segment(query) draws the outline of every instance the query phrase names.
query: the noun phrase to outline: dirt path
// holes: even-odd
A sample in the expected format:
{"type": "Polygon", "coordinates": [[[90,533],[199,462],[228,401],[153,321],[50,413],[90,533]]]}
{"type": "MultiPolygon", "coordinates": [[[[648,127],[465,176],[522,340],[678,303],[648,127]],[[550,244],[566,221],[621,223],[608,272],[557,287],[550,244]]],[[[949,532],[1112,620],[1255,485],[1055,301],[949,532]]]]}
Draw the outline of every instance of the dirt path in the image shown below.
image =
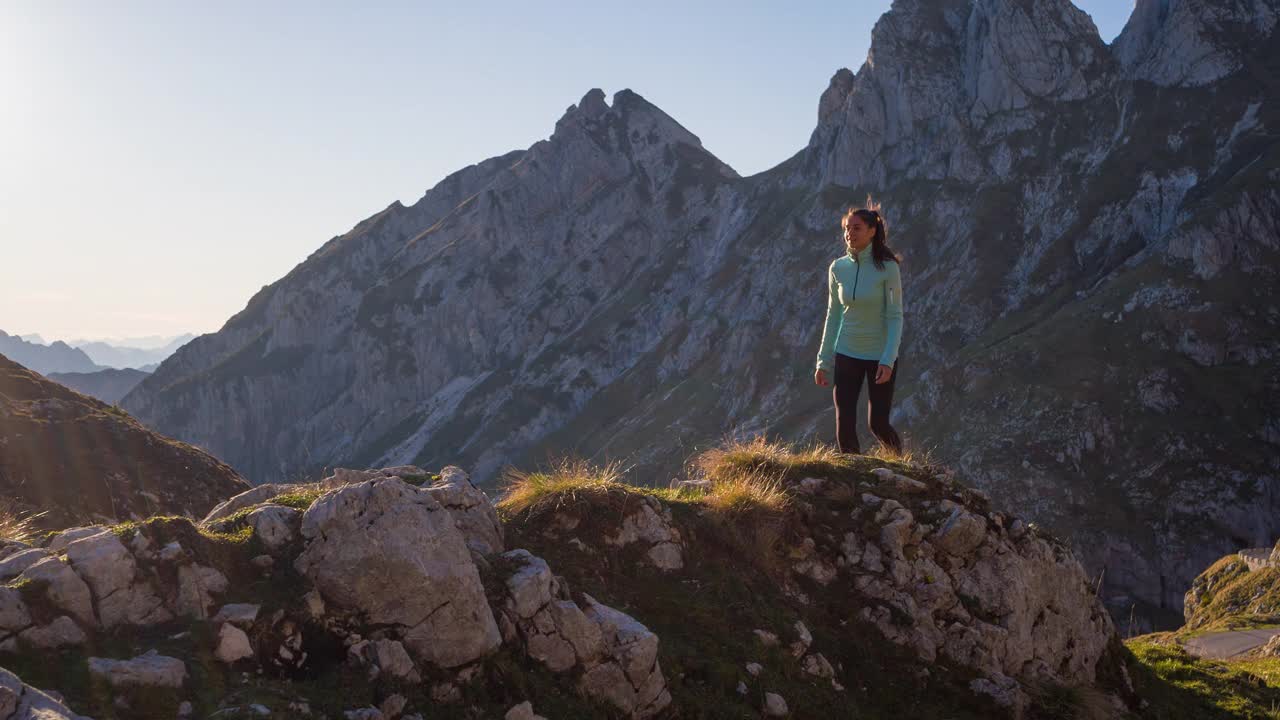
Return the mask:
{"type": "Polygon", "coordinates": [[[1209,633],[1189,639],[1184,644],[1185,649],[1191,654],[1199,657],[1213,659],[1225,659],[1234,657],[1265,644],[1273,637],[1280,634],[1280,628],[1258,629],[1209,633]]]}

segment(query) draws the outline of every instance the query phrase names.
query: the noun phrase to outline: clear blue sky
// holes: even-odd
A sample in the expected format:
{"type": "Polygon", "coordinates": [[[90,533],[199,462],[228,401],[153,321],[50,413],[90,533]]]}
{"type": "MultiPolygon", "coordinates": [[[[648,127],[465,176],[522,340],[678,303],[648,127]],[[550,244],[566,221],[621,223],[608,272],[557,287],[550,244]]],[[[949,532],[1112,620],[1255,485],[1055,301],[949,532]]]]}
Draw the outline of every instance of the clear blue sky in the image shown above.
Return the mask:
{"type": "MultiPolygon", "coordinates": [[[[803,147],[815,122],[818,97],[836,68],[861,66],[872,26],[890,0],[798,3],[728,2],[382,3],[8,0],[0,5],[0,247],[5,281],[0,284],[0,329],[58,339],[214,331],[260,287],[281,277],[322,243],[397,199],[409,205],[451,171],[549,136],[559,115],[593,86],[612,94],[629,87],[663,109],[701,138],[705,146],[745,176],[772,167],[803,147]]],[[[1130,0],[1078,0],[1110,42],[1132,10],[1130,0]]]]}

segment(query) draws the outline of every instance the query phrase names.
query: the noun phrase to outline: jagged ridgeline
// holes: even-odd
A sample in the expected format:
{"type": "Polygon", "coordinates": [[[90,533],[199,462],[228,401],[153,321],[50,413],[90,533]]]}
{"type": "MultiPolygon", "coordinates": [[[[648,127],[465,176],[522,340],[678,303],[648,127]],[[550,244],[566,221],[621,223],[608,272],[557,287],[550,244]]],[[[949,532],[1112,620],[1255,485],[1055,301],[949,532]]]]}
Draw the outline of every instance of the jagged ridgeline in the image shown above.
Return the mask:
{"type": "Polygon", "coordinates": [[[911,445],[954,467],[1005,505],[1051,528],[1075,546],[1117,616],[1175,625],[1184,592],[1201,568],[1236,548],[1270,544],[1280,532],[1280,495],[1276,489],[1280,420],[1276,259],[1280,205],[1277,2],[1140,0],[1125,31],[1110,47],[1069,0],[899,0],[875,25],[869,57],[856,73],[840,69],[818,101],[818,123],[806,147],[771,170],[744,179],[705,150],[696,136],[633,91],[590,91],[560,119],[549,139],[458,171],[406,208],[398,202],[327,243],[278,282],[264,288],[220,330],[185,345],[121,403],[162,432],[211,449],[257,483],[294,478],[324,466],[461,463],[487,484],[503,464],[532,467],[553,451],[627,460],[640,483],[663,484],[692,452],[737,429],[794,439],[832,436],[830,393],[811,384],[829,263],[842,250],[837,213],[871,193],[884,202],[893,246],[903,252],[907,317],[896,413],[911,445]]]}

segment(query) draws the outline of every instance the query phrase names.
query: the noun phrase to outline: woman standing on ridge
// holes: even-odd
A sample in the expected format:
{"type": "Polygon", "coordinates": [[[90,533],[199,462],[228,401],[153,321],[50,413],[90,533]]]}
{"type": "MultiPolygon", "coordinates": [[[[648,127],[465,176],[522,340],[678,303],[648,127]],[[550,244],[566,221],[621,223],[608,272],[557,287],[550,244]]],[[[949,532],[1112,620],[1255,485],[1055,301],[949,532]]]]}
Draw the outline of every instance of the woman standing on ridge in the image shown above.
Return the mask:
{"type": "Polygon", "coordinates": [[[848,210],[841,218],[847,253],[832,262],[828,272],[829,302],[814,380],[817,385],[827,387],[834,365],[833,390],[839,451],[843,453],[861,453],[856,431],[856,405],[864,378],[868,381],[869,423],[872,432],[881,443],[896,453],[902,453],[901,440],[889,421],[893,390],[897,374],[897,356],[902,332],[903,304],[898,255],[887,246],[885,223],[876,206],[868,200],[868,208],[848,210]]]}

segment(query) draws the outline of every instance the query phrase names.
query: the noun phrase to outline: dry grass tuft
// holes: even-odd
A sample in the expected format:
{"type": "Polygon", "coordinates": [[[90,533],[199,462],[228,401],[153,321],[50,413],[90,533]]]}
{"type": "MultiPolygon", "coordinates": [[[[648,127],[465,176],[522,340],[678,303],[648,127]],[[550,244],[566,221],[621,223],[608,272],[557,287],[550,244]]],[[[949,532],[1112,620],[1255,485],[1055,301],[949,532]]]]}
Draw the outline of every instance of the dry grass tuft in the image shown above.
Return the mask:
{"type": "Polygon", "coordinates": [[[32,539],[41,532],[36,525],[36,521],[47,513],[43,512],[31,514],[19,510],[16,502],[11,499],[2,499],[0,503],[0,540],[8,540],[26,542],[32,539]]]}
{"type": "Polygon", "coordinates": [[[504,472],[504,494],[496,506],[502,513],[515,514],[553,504],[557,507],[562,504],[575,502],[585,496],[604,496],[617,491],[624,491],[628,488],[622,481],[623,471],[620,463],[614,462],[601,466],[597,466],[582,458],[563,458],[553,462],[553,467],[549,471],[528,472],[510,468],[504,472]]]}
{"type": "Polygon", "coordinates": [[[764,437],[756,437],[748,440],[728,440],[719,447],[705,451],[693,459],[694,470],[714,483],[735,478],[749,473],[762,471],[774,475],[780,480],[798,478],[817,470],[849,466],[852,456],[840,453],[828,445],[816,443],[801,447],[778,441],[771,441],[764,437]]]}
{"type": "Polygon", "coordinates": [[[790,497],[786,492],[779,478],[770,476],[758,470],[746,470],[733,475],[721,476],[713,480],[711,489],[700,501],[713,511],[723,514],[739,514],[755,511],[764,511],[769,513],[780,514],[786,510],[790,502],[790,497]]]}

